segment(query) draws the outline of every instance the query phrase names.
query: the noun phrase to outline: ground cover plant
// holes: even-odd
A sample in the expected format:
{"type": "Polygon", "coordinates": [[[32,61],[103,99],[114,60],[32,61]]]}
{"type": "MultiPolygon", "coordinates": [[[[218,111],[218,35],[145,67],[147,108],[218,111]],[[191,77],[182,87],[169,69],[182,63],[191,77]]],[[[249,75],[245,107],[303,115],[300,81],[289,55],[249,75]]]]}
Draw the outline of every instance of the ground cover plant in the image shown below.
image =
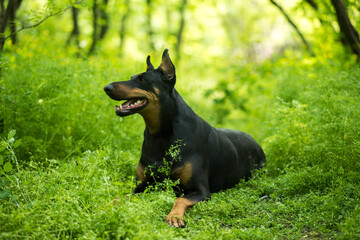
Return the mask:
{"type": "MultiPolygon", "coordinates": [[[[1,57],[0,102],[0,239],[360,239],[360,121],[360,67],[356,55],[349,54],[332,41],[313,40],[315,56],[298,49],[287,50],[262,61],[252,61],[220,55],[186,53],[177,61],[177,89],[195,111],[214,126],[243,130],[253,135],[263,148],[267,157],[266,167],[257,173],[248,181],[242,181],[232,189],[213,194],[211,200],[195,205],[185,216],[186,227],[182,229],[169,228],[164,221],[176,198],[173,189],[179,183],[167,180],[142,194],[132,195],[132,190],[135,186],[135,171],[140,154],[144,124],[141,117],[134,115],[123,119],[114,115],[114,104],[103,91],[103,87],[111,82],[127,79],[135,73],[145,71],[145,58],[150,51],[141,50],[125,56],[117,54],[110,44],[99,48],[96,56],[80,56],[77,48],[63,47],[65,37],[61,35],[62,26],[56,19],[20,36],[24,40],[15,46],[6,45],[1,57]]],[[[193,43],[191,49],[195,51],[199,46],[193,43]]],[[[153,55],[160,60],[160,55],[153,55]]]]}
{"type": "MultiPolygon", "coordinates": [[[[307,238],[314,239],[333,238],[346,239],[359,237],[359,166],[358,159],[360,146],[359,137],[359,83],[360,69],[356,64],[348,63],[342,66],[345,70],[331,68],[327,66],[307,66],[301,62],[299,67],[313,78],[314,84],[308,84],[303,92],[297,94],[297,99],[287,99],[282,96],[287,94],[281,85],[283,81],[275,65],[267,80],[276,85],[277,98],[270,95],[267,100],[273,102],[272,109],[265,112],[266,120],[262,129],[252,129],[260,136],[266,136],[261,141],[268,158],[267,167],[248,182],[242,182],[232,189],[214,194],[211,201],[198,204],[186,215],[187,227],[183,230],[169,228],[163,221],[175,197],[170,187],[176,183],[167,182],[160,184],[153,191],[135,196],[131,195],[137,161],[140,153],[142,120],[138,118],[120,119],[113,115],[111,104],[100,90],[108,80],[107,74],[122,77],[121,73],[111,68],[106,71],[97,70],[105,66],[106,62],[96,65],[91,60],[76,62],[71,57],[59,59],[40,53],[35,65],[26,64],[29,59],[26,50],[21,49],[15,59],[8,61],[18,61],[3,72],[2,103],[6,126],[1,145],[2,172],[1,183],[1,238],[27,238],[130,238],[186,238],[197,239],[208,238],[231,239],[307,238]],[[65,67],[56,61],[68,62],[65,67]],[[256,131],[268,131],[265,135],[256,131]]],[[[265,110],[261,105],[266,100],[259,94],[259,103],[251,109],[250,118],[265,110]]],[[[217,118],[208,114],[208,118],[216,124],[217,118]]],[[[287,71],[293,71],[290,66],[280,66],[287,71]]],[[[195,108],[201,107],[194,100],[195,108]]],[[[295,71],[294,78],[300,78],[295,71]]],[[[185,90],[186,97],[192,98],[185,90]]]]}

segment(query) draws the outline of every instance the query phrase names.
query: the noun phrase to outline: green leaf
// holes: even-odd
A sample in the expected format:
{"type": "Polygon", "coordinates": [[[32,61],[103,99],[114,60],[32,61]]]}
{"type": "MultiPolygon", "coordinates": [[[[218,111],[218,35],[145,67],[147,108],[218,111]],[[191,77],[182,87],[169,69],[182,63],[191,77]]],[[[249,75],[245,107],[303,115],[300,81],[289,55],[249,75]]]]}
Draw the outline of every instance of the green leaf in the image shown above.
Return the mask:
{"type": "Polygon", "coordinates": [[[16,134],[16,130],[10,130],[10,132],[8,134],[8,140],[12,139],[15,135],[16,134]]]}
{"type": "Polygon", "coordinates": [[[10,162],[6,162],[3,167],[4,171],[6,172],[10,172],[12,170],[12,166],[10,162]]]}
{"type": "Polygon", "coordinates": [[[22,142],[21,139],[17,139],[19,140],[16,140],[14,144],[14,148],[17,148],[21,143],[22,142]]]}
{"type": "Polygon", "coordinates": [[[10,191],[6,190],[2,191],[0,191],[0,199],[7,200],[11,194],[10,191]]]}
{"type": "Polygon", "coordinates": [[[0,165],[3,165],[4,161],[3,156],[0,155],[0,165]]]}
{"type": "Polygon", "coordinates": [[[5,150],[7,146],[7,143],[5,141],[1,141],[0,146],[0,152],[1,152],[5,150]]]}

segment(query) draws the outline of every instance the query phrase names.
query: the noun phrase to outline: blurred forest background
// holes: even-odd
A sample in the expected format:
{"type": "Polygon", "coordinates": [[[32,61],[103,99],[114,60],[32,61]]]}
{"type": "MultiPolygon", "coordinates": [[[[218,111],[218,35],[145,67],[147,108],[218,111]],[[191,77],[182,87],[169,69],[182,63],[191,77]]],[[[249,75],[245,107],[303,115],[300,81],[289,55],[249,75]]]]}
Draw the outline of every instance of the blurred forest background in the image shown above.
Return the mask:
{"type": "Polygon", "coordinates": [[[241,1],[221,0],[171,0],[164,2],[156,0],[85,0],[81,1],[27,0],[0,0],[0,239],[32,238],[129,239],[211,239],[360,239],[360,120],[360,2],[356,0],[245,0],[241,1]],[[267,166],[248,182],[243,182],[233,189],[214,194],[210,202],[197,204],[186,216],[187,227],[182,230],[167,228],[163,221],[173,202],[172,182],[165,182],[151,192],[137,196],[131,196],[136,166],[140,155],[144,123],[139,115],[122,118],[116,117],[113,108],[115,103],[104,94],[103,87],[110,82],[125,80],[146,69],[145,58],[150,54],[154,65],[160,64],[161,53],[168,47],[178,75],[176,88],[193,109],[213,126],[243,130],[253,136],[263,147],[267,156],[267,166]]]}

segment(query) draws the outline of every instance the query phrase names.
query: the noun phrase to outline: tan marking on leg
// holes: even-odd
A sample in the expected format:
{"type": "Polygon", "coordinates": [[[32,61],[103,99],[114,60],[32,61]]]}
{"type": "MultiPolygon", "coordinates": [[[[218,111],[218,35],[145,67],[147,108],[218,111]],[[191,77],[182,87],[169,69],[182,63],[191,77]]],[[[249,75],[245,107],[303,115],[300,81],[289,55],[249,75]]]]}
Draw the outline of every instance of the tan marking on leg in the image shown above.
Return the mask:
{"type": "Polygon", "coordinates": [[[139,162],[137,166],[136,174],[137,178],[137,180],[140,180],[142,182],[146,181],[145,180],[144,166],[139,162]]]}
{"type": "Polygon", "coordinates": [[[183,165],[185,166],[182,166],[173,170],[172,175],[175,179],[180,179],[180,183],[185,186],[187,185],[192,176],[192,167],[191,163],[188,162],[183,165]]]}
{"type": "Polygon", "coordinates": [[[177,199],[176,200],[173,207],[171,211],[168,215],[166,219],[166,222],[171,226],[173,226],[177,228],[180,227],[184,227],[185,225],[183,221],[184,214],[185,214],[187,209],[192,206],[196,204],[196,202],[193,202],[185,198],[181,197],[177,199]]]}

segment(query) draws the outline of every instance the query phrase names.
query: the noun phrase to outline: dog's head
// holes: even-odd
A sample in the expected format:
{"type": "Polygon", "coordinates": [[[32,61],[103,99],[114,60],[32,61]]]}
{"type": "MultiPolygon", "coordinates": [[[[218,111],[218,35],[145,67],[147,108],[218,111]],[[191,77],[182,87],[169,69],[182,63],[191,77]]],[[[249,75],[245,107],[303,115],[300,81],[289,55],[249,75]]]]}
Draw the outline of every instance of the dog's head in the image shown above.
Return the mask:
{"type": "Polygon", "coordinates": [[[166,101],[173,89],[176,82],[175,68],[168,54],[168,49],[165,49],[162,56],[162,60],[160,66],[155,69],[150,61],[150,56],[146,58],[147,68],[145,72],[132,76],[130,80],[110,83],[104,87],[104,90],[108,96],[114,100],[121,101],[125,100],[124,103],[115,106],[116,114],[123,117],[136,113],[138,113],[142,115],[148,125],[149,121],[156,122],[155,118],[159,118],[160,108],[160,100],[166,101]]]}

